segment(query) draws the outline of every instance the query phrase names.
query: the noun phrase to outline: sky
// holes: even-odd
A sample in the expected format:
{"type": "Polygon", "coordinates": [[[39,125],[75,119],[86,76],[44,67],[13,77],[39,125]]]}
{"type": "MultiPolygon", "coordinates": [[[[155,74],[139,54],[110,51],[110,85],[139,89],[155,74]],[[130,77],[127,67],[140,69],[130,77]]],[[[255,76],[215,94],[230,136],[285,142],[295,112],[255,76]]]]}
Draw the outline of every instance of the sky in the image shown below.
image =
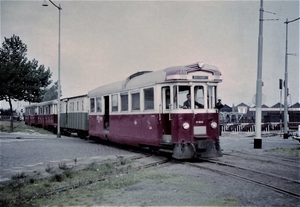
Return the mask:
{"type": "MultiPolygon", "coordinates": [[[[99,86],[126,79],[130,75],[138,71],[148,70],[155,71],[171,66],[186,65],[201,61],[208,64],[217,66],[222,74],[223,81],[219,86],[218,94],[223,103],[230,106],[242,103],[253,106],[256,89],[260,0],[196,1],[73,1],[52,0],[61,6],[61,77],[62,93],[63,97],[68,97],[86,94],[91,90],[99,86]]],[[[52,73],[52,80],[56,81],[58,77],[58,36],[59,14],[58,9],[48,1],[49,7],[42,7],[43,0],[27,1],[1,0],[1,44],[5,37],[9,38],[15,34],[27,45],[27,56],[29,60],[36,59],[39,63],[50,69],[52,73]]],[[[262,63],[263,103],[271,107],[280,101],[279,79],[284,79],[285,63],[286,31],[285,19],[292,20],[299,17],[299,1],[263,0],[264,13],[263,30],[263,59],[262,63]]],[[[299,41],[299,20],[288,24],[288,54],[297,54],[288,56],[288,64],[289,104],[300,102],[299,41]]],[[[5,102],[1,101],[2,108],[9,108],[5,102]]]]}

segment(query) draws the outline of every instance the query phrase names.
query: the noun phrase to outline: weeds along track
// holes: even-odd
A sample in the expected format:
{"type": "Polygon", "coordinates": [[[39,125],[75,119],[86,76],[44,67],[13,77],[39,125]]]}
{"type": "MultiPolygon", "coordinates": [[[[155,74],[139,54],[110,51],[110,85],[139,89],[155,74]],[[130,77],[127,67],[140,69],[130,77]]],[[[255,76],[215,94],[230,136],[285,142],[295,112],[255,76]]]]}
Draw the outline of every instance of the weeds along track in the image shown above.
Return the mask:
{"type": "MultiPolygon", "coordinates": [[[[72,189],[79,188],[79,187],[89,185],[97,182],[101,182],[107,180],[117,177],[136,172],[143,169],[151,168],[160,166],[169,162],[168,158],[156,156],[154,155],[144,154],[129,158],[125,158],[122,156],[118,156],[116,161],[110,161],[98,163],[93,163],[86,167],[85,169],[76,171],[69,172],[70,174],[73,173],[71,177],[73,176],[74,181],[70,180],[63,184],[42,191],[38,190],[30,195],[21,195],[21,192],[13,198],[2,200],[4,199],[0,199],[0,206],[3,206],[11,204],[24,204],[27,202],[41,197],[48,196],[72,189]],[[80,173],[87,176],[78,180],[75,180],[76,173],[80,173]],[[88,176],[88,172],[92,172],[92,175],[88,176]]],[[[25,191],[25,187],[26,183],[28,184],[29,178],[26,178],[15,180],[16,191],[25,191]],[[24,190],[20,189],[24,187],[24,190]]],[[[56,174],[52,178],[57,183],[61,182],[60,177],[61,175],[56,174]]],[[[4,194],[3,187],[0,192],[4,194]]],[[[42,180],[50,179],[46,178],[42,180]]]]}
{"type": "Polygon", "coordinates": [[[259,185],[290,196],[295,197],[300,199],[300,195],[299,164],[292,165],[288,166],[281,164],[277,164],[274,160],[270,161],[271,158],[255,159],[254,158],[246,159],[243,157],[236,156],[232,157],[224,155],[222,158],[214,159],[202,159],[201,158],[202,162],[187,162],[181,163],[188,166],[212,171],[216,173],[224,175],[229,176],[259,185]]]}
{"type": "Polygon", "coordinates": [[[50,195],[71,189],[73,189],[79,187],[83,185],[88,185],[93,183],[102,181],[118,176],[130,173],[133,173],[142,169],[144,169],[158,166],[168,162],[168,158],[162,158],[154,156],[146,155],[144,156],[136,157],[136,158],[128,160],[123,160],[123,158],[119,158],[121,159],[120,162],[122,164],[114,169],[116,170],[110,173],[99,177],[95,177],[91,179],[83,180],[77,183],[70,185],[65,186],[45,192],[40,196],[45,196],[50,195]]]}

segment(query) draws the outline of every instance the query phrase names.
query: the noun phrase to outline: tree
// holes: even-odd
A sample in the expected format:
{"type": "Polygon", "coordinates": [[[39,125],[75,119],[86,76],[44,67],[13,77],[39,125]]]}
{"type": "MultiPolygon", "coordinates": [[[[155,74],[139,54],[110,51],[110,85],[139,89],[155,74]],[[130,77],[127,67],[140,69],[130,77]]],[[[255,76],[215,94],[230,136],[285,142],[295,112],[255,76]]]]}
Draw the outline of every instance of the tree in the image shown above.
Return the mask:
{"type": "MultiPolygon", "coordinates": [[[[49,88],[47,88],[42,101],[49,101],[54,100],[58,98],[58,81],[53,84],[55,85],[53,85],[49,88]]],[[[59,94],[62,96],[62,93],[59,94]]]]}
{"type": "Polygon", "coordinates": [[[30,61],[26,58],[27,52],[27,45],[23,43],[19,37],[14,35],[10,38],[5,38],[0,49],[0,100],[4,100],[8,102],[10,107],[11,115],[11,121],[10,130],[13,131],[13,116],[12,101],[40,102],[45,92],[46,87],[51,83],[50,77],[52,75],[49,68],[46,71],[44,65],[38,65],[38,61],[34,59],[30,61]]]}

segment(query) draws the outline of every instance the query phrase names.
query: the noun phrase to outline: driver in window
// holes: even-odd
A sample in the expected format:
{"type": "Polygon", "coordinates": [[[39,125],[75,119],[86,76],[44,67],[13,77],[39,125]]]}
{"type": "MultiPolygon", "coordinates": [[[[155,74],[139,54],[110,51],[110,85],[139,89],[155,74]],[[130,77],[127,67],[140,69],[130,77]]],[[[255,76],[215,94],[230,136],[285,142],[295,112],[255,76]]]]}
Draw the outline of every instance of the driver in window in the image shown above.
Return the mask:
{"type": "MultiPolygon", "coordinates": [[[[183,104],[183,108],[186,109],[190,109],[191,107],[191,96],[189,92],[187,95],[187,99],[183,104]]],[[[203,108],[205,107],[201,104],[195,101],[195,105],[199,107],[197,108],[203,108]]]]}

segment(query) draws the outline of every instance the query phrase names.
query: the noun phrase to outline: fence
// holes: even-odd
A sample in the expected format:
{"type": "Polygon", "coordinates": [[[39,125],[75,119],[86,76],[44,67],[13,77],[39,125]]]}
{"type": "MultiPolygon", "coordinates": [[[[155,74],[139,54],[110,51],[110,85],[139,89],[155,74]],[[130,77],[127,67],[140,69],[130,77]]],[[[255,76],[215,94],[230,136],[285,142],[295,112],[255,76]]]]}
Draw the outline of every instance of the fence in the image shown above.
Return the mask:
{"type": "MultiPolygon", "coordinates": [[[[255,123],[241,123],[239,124],[222,124],[221,127],[221,131],[223,132],[227,131],[228,132],[255,132],[255,123]]],[[[273,122],[271,123],[262,123],[261,126],[261,131],[266,131],[264,132],[273,131],[283,130],[284,124],[279,122],[273,122]]],[[[289,121],[288,126],[290,130],[295,130],[300,124],[300,122],[290,122],[289,121]]]]}

